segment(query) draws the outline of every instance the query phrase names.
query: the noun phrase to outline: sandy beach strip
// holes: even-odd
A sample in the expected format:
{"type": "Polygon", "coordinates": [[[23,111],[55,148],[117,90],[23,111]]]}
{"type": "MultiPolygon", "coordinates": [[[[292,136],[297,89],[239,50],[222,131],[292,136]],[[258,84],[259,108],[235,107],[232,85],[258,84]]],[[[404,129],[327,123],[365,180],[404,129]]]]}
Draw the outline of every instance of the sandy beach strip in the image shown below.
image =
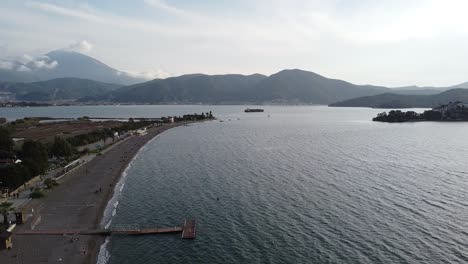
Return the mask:
{"type": "MultiPolygon", "coordinates": [[[[143,136],[133,136],[117,144],[101,155],[96,157],[60,180],[60,185],[47,193],[45,198],[31,200],[24,208],[24,213],[30,215],[26,223],[15,228],[14,232],[34,230],[92,229],[99,228],[103,214],[108,202],[113,195],[114,187],[128,164],[142,147],[150,140],[167,129],[188,124],[188,122],[179,122],[181,123],[168,124],[148,130],[148,134],[143,136]]],[[[68,263],[73,264],[96,263],[100,247],[106,241],[104,236],[71,236],[37,235],[31,236],[13,234],[13,249],[0,251],[0,263],[4,264],[15,263],[68,263]]]]}

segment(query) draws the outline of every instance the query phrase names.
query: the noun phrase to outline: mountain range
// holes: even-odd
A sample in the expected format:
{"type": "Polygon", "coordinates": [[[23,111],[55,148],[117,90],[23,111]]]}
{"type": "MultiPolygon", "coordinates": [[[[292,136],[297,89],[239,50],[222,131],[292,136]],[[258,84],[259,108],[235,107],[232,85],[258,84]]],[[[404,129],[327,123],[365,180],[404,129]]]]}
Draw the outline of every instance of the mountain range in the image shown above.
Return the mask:
{"type": "Polygon", "coordinates": [[[124,87],[113,92],[104,97],[96,98],[100,100],[118,102],[147,103],[210,103],[221,104],[248,103],[290,103],[313,104],[322,104],[359,96],[383,93],[388,88],[369,86],[359,86],[339,80],[329,79],[314,73],[300,70],[284,70],[270,76],[257,74],[251,75],[238,75],[234,74],[222,75],[214,75],[194,74],[164,79],[159,79],[139,84],[124,87]]]}
{"type": "Polygon", "coordinates": [[[132,77],[128,73],[117,70],[91,57],[77,52],[64,50],[56,50],[35,58],[29,58],[25,60],[17,60],[3,61],[3,67],[0,67],[0,81],[5,82],[31,82],[44,81],[52,79],[72,77],[91,80],[108,83],[113,83],[125,85],[133,84],[145,81],[144,79],[132,77]]]}
{"type": "Polygon", "coordinates": [[[297,69],[283,71],[267,76],[259,74],[247,75],[233,74],[219,75],[191,74],[143,82],[142,79],[135,78],[124,72],[119,71],[93,58],[80,53],[63,50],[56,50],[48,53],[41,57],[24,62],[18,61],[0,64],[0,100],[11,99],[30,101],[75,101],[87,103],[127,103],[150,104],[195,104],[199,103],[210,104],[330,104],[334,106],[361,106],[382,107],[394,105],[413,106],[411,98],[419,100],[425,96],[434,95],[453,88],[468,87],[468,82],[452,87],[422,87],[412,86],[395,88],[367,85],[357,85],[341,80],[328,78],[315,73],[297,69]]]}
{"type": "Polygon", "coordinates": [[[59,78],[46,81],[27,83],[0,83],[0,92],[11,94],[15,95],[16,100],[25,101],[40,101],[44,102],[71,101],[88,96],[98,96],[106,94],[123,86],[122,85],[112,84],[94,81],[93,80],[74,78],[59,78]]]}
{"type": "Polygon", "coordinates": [[[325,77],[315,73],[301,70],[295,69],[291,70],[284,70],[269,76],[257,74],[247,75],[230,74],[226,75],[215,75],[193,74],[163,79],[156,79],[151,81],[123,87],[102,96],[88,97],[81,101],[125,103],[144,103],[157,104],[180,103],[231,104],[247,103],[258,104],[329,104],[354,98],[390,93],[401,95],[429,95],[436,94],[452,88],[425,87],[421,88],[415,86],[396,88],[389,88],[380,86],[364,85],[357,85],[344,81],[325,77]]]}
{"type": "Polygon", "coordinates": [[[432,108],[444,104],[457,101],[468,102],[468,89],[454,88],[437,94],[427,95],[407,95],[387,93],[371,96],[360,97],[330,104],[330,106],[343,107],[360,107],[383,108],[432,108]]]}

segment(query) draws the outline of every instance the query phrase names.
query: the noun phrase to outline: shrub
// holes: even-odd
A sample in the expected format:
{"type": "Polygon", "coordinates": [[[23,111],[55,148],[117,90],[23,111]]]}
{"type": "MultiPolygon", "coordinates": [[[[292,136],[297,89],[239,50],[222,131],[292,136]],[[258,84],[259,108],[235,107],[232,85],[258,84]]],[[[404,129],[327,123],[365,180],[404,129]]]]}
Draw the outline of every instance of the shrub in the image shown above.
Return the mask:
{"type": "Polygon", "coordinates": [[[44,183],[47,187],[48,189],[52,189],[54,187],[59,185],[59,184],[56,180],[49,178],[47,178],[44,182],[44,183]]]}
{"type": "Polygon", "coordinates": [[[35,199],[36,199],[44,197],[44,193],[40,190],[42,189],[37,188],[30,194],[30,198],[35,199]]]}

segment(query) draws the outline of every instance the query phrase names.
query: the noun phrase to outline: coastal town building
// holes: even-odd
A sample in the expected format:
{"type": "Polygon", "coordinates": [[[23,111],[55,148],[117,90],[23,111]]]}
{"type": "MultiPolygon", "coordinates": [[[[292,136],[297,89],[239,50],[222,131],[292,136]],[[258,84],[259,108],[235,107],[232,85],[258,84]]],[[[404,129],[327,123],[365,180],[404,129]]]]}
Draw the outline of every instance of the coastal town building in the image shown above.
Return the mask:
{"type": "Polygon", "coordinates": [[[17,225],[21,225],[24,224],[24,223],[26,219],[25,220],[25,215],[22,210],[15,212],[15,222],[17,225]]]}
{"type": "Polygon", "coordinates": [[[3,167],[11,165],[16,163],[20,163],[22,161],[18,159],[17,158],[14,154],[13,154],[9,152],[1,150],[0,151],[0,167],[3,167]]]}
{"type": "Polygon", "coordinates": [[[137,136],[138,135],[141,136],[143,136],[147,134],[147,132],[146,128],[143,128],[136,131],[137,136]]]}
{"type": "Polygon", "coordinates": [[[0,233],[0,250],[5,249],[11,249],[13,245],[12,242],[12,233],[7,231],[4,231],[0,233]]]}

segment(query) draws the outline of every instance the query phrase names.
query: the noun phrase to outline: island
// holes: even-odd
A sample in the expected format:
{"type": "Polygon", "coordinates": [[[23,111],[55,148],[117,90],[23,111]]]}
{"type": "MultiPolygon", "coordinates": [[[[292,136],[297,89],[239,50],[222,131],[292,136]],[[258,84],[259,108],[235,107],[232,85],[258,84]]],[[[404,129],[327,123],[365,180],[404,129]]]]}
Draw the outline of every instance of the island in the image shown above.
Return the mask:
{"type": "Polygon", "coordinates": [[[384,112],[380,113],[371,120],[375,121],[395,123],[393,122],[403,122],[426,121],[468,121],[468,104],[464,103],[460,101],[450,102],[431,109],[432,110],[427,110],[422,113],[418,113],[414,111],[410,111],[392,110],[388,112],[384,112]]]}

